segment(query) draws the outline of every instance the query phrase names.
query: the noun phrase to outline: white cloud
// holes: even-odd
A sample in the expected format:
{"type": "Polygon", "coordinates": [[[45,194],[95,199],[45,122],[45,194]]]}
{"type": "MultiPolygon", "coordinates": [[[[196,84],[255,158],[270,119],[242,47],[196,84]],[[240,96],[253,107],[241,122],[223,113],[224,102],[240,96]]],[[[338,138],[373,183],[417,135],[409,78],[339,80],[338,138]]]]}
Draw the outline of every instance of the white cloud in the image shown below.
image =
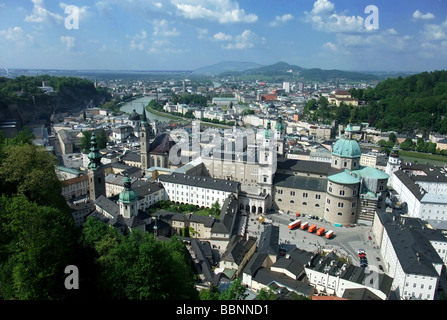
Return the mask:
{"type": "Polygon", "coordinates": [[[338,33],[339,32],[363,32],[367,30],[364,26],[364,17],[360,16],[347,16],[336,12],[334,4],[328,0],[317,0],[314,4],[313,8],[311,12],[305,12],[306,17],[305,21],[312,24],[314,29],[321,31],[338,33]]]}
{"type": "Polygon", "coordinates": [[[74,48],[75,44],[75,38],[70,36],[62,36],[61,35],[60,40],[65,46],[66,51],[70,51],[74,48]]]}
{"type": "Polygon", "coordinates": [[[129,45],[130,50],[137,50],[141,51],[144,50],[145,42],[146,37],[147,39],[147,32],[143,29],[141,32],[132,36],[128,35],[125,36],[132,41],[130,41],[130,47],[129,45]]]}
{"type": "Polygon", "coordinates": [[[272,21],[269,25],[273,27],[278,26],[287,22],[294,19],[294,16],[290,14],[285,14],[281,16],[276,16],[274,21],[272,21]]]}
{"type": "MultiPolygon", "coordinates": [[[[87,6],[81,6],[83,7],[76,6],[78,9],[79,19],[81,20],[85,18],[89,15],[89,10],[88,12],[89,7],[87,6]]],[[[62,2],[58,5],[64,10],[65,13],[65,8],[70,5],[62,2]]]]}
{"type": "Polygon", "coordinates": [[[222,46],[222,48],[227,49],[246,49],[254,47],[255,45],[265,43],[265,38],[262,38],[250,30],[246,29],[248,30],[244,30],[241,34],[234,37],[234,41],[225,45],[222,46]]]}
{"type": "Polygon", "coordinates": [[[108,16],[112,15],[113,11],[113,10],[109,2],[105,1],[99,1],[95,3],[95,6],[99,13],[103,16],[108,16]]]}
{"type": "Polygon", "coordinates": [[[21,27],[17,26],[16,26],[12,28],[8,28],[7,30],[0,30],[0,39],[2,39],[6,41],[10,41],[14,42],[17,46],[23,46],[33,41],[33,37],[30,35],[25,33],[21,27]]]}
{"type": "Polygon", "coordinates": [[[334,10],[335,7],[334,4],[327,0],[317,0],[314,4],[313,8],[311,12],[311,13],[315,15],[323,15],[332,14],[334,10]]]}
{"type": "Polygon", "coordinates": [[[259,18],[254,14],[246,14],[244,10],[240,8],[238,2],[231,0],[171,0],[172,4],[176,7],[178,14],[189,19],[205,19],[213,21],[217,21],[222,24],[227,23],[236,23],[240,22],[249,23],[255,23],[259,18]]]}
{"type": "Polygon", "coordinates": [[[426,24],[421,32],[421,33],[425,39],[425,40],[430,41],[444,40],[447,39],[446,31],[443,25],[430,24],[426,24]]]}
{"type": "Polygon", "coordinates": [[[32,13],[31,14],[26,16],[25,19],[26,22],[37,23],[41,23],[51,21],[53,21],[57,23],[63,23],[61,22],[65,19],[60,15],[52,12],[43,7],[45,6],[44,5],[43,0],[32,0],[33,4],[34,4],[32,13]]]}
{"type": "Polygon", "coordinates": [[[413,14],[413,19],[414,21],[419,20],[430,20],[435,18],[435,17],[432,13],[428,12],[429,13],[424,14],[418,10],[416,10],[413,14]]]}
{"type": "Polygon", "coordinates": [[[216,34],[212,37],[216,40],[219,41],[228,41],[232,40],[232,36],[230,35],[225,34],[221,32],[220,32],[216,34]]]}
{"type": "Polygon", "coordinates": [[[169,23],[167,20],[161,19],[163,20],[154,20],[153,25],[154,23],[154,30],[153,35],[156,36],[171,37],[175,36],[179,36],[180,34],[175,27],[171,28],[169,28],[169,23]]]}
{"type": "Polygon", "coordinates": [[[337,52],[337,47],[334,43],[330,42],[328,42],[324,44],[323,47],[326,48],[327,48],[335,52],[336,50],[337,52]]]}

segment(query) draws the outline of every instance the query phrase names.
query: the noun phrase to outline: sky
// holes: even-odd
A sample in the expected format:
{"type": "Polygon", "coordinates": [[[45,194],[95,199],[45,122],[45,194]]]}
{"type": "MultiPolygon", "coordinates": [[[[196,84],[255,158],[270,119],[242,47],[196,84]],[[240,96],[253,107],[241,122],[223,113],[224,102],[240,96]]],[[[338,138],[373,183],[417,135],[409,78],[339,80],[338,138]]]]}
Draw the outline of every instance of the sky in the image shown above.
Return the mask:
{"type": "Polygon", "coordinates": [[[363,71],[427,71],[447,69],[447,0],[229,0],[0,0],[0,68],[60,69],[73,70],[190,70],[226,61],[254,62],[264,66],[282,61],[305,68],[333,69],[363,71]]]}

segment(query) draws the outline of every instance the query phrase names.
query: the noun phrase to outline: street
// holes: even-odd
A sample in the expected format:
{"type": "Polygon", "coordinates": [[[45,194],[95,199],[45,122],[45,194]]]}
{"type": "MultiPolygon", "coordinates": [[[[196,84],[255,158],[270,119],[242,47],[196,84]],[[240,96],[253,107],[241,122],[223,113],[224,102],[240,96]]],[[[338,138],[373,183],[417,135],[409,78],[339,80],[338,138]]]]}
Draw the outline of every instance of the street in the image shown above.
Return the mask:
{"type": "MultiPolygon", "coordinates": [[[[334,251],[339,257],[344,258],[354,265],[359,266],[360,260],[357,253],[358,249],[365,249],[368,262],[368,267],[372,267],[375,271],[379,271],[378,267],[382,259],[373,235],[370,226],[340,227],[336,227],[325,221],[310,219],[309,216],[295,218],[295,213],[281,213],[277,212],[265,215],[267,221],[271,220],[274,226],[279,226],[280,234],[279,246],[288,252],[294,247],[311,252],[326,251],[334,251]],[[311,233],[298,227],[289,231],[288,224],[297,219],[301,219],[301,223],[308,222],[309,226],[316,224],[317,228],[324,227],[326,231],[333,230],[334,234],[329,240],[324,236],[318,236],[315,232],[311,233]]],[[[268,222],[263,224],[258,221],[259,215],[254,214],[250,214],[248,219],[247,230],[249,236],[254,236],[259,238],[265,226],[268,222]]]]}

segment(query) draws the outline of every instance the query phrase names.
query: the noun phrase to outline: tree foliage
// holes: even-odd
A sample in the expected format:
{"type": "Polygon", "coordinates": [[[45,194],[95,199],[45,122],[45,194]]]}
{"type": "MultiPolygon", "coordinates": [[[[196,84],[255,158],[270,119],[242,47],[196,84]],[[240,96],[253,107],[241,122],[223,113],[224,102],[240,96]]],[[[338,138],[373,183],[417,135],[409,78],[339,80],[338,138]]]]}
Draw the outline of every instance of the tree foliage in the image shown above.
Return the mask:
{"type": "Polygon", "coordinates": [[[25,299],[29,300],[64,299],[197,299],[198,294],[194,286],[195,278],[189,260],[189,256],[183,243],[174,238],[167,242],[158,241],[152,234],[135,232],[125,235],[104,223],[91,218],[87,220],[82,230],[75,226],[71,213],[61,194],[60,184],[54,171],[54,158],[40,148],[29,143],[29,138],[26,133],[17,139],[7,139],[0,134],[0,186],[2,195],[0,199],[0,299],[25,299]],[[79,269],[79,290],[66,290],[65,285],[65,268],[71,264],[79,269]]]}
{"type": "Polygon", "coordinates": [[[111,227],[106,226],[102,222],[89,218],[84,227],[83,234],[84,243],[96,251],[96,262],[100,271],[98,275],[101,297],[109,299],[129,299],[133,300],[164,299],[195,299],[199,297],[194,285],[194,277],[187,258],[187,253],[183,243],[173,237],[167,242],[157,241],[153,235],[148,233],[132,232],[128,235],[123,235],[111,227]]]}
{"type": "Polygon", "coordinates": [[[350,90],[351,96],[360,100],[364,104],[357,107],[348,105],[343,103],[338,107],[334,105],[320,105],[314,110],[306,104],[304,111],[308,120],[329,123],[333,120],[338,120],[341,124],[365,122],[379,129],[388,130],[393,130],[400,132],[418,130],[428,133],[432,131],[444,134],[447,133],[447,90],[447,71],[425,72],[407,77],[390,78],[381,82],[374,88],[350,90]]]}

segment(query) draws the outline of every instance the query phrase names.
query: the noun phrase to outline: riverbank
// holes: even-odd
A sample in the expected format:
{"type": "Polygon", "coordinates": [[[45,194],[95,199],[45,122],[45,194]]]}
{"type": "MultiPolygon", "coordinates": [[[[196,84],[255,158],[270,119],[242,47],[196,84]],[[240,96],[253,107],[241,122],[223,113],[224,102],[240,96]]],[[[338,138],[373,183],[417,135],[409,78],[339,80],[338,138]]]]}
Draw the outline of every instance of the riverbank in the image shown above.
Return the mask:
{"type": "MultiPolygon", "coordinates": [[[[184,118],[179,116],[159,111],[153,109],[149,106],[146,106],[146,110],[151,113],[155,115],[167,118],[178,121],[191,123],[194,120],[198,120],[196,119],[184,118]]],[[[206,122],[205,121],[201,121],[201,125],[209,127],[212,127],[224,129],[228,129],[232,128],[231,126],[206,122]]]]}

